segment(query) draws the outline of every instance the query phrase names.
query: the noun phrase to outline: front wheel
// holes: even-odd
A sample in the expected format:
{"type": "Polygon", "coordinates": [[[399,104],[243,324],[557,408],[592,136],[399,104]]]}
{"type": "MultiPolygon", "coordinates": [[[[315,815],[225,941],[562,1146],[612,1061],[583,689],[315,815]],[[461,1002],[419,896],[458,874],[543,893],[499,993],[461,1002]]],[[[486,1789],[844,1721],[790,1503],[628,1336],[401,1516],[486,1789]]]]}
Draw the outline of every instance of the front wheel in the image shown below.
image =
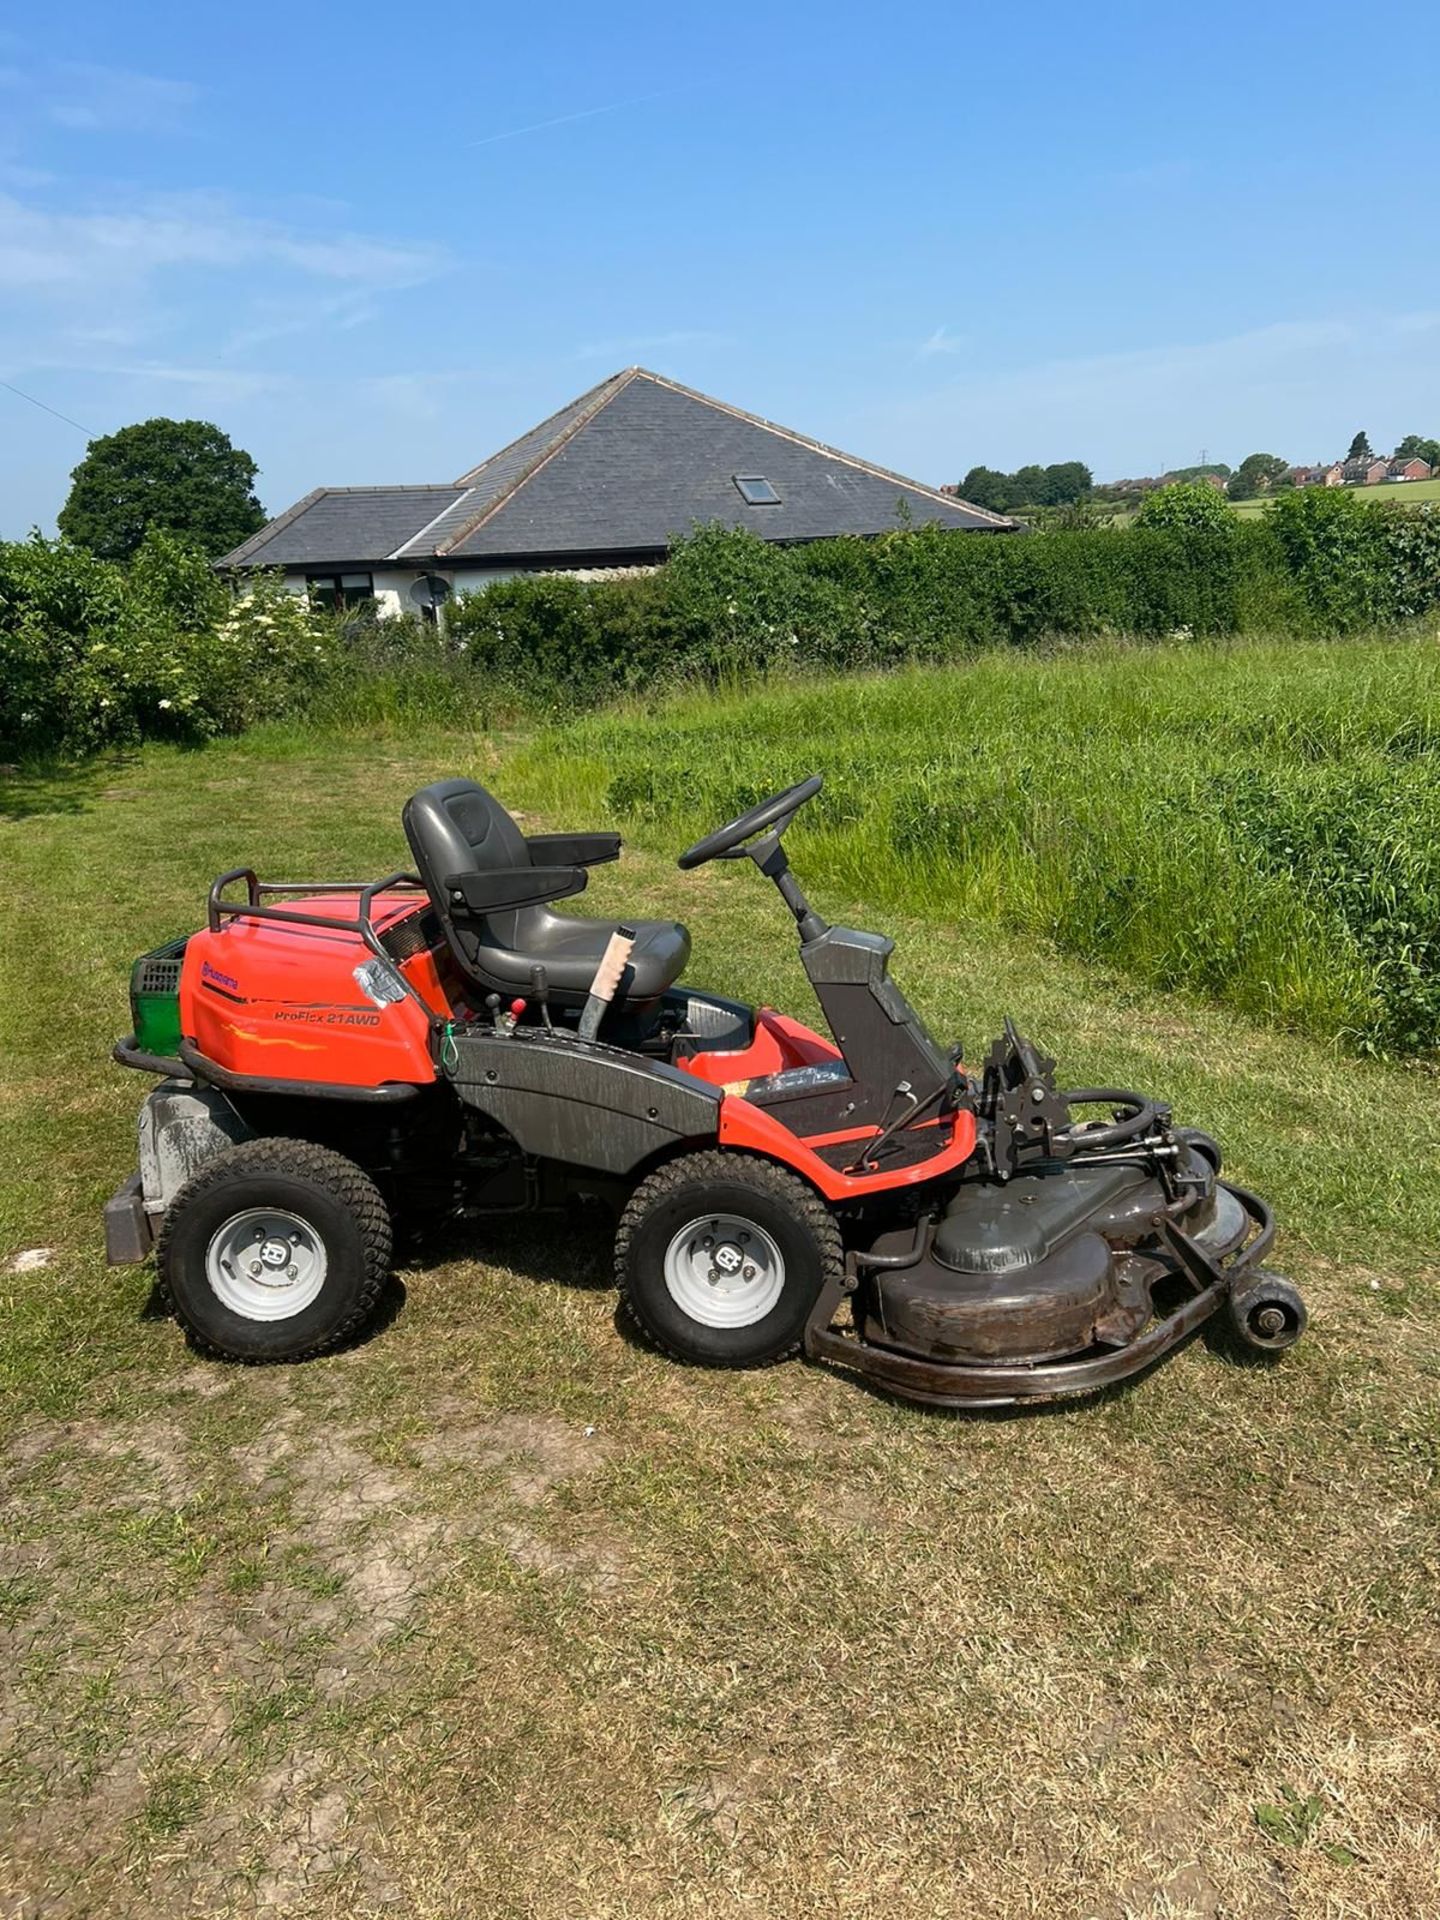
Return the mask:
{"type": "Polygon", "coordinates": [[[1229,1297],[1228,1310],[1232,1330],[1247,1349],[1263,1355],[1277,1355],[1295,1344],[1304,1332],[1309,1320],[1302,1296],[1292,1284],[1275,1275],[1261,1271],[1254,1275],[1229,1297]]]}
{"type": "Polygon", "coordinates": [[[371,1317],[390,1269],[392,1244],[389,1214],[375,1185],[357,1165],[336,1152],[302,1141],[262,1137],[226,1149],[203,1164],[168,1208],[156,1252],[159,1275],[176,1314],[196,1344],[221,1357],[254,1362],[298,1359],[323,1351],[355,1332],[371,1317]]]}
{"type": "Polygon", "coordinates": [[[843,1246],[833,1215],[820,1197],[798,1177],[768,1161],[711,1150],[671,1162],[640,1183],[621,1217],[616,1240],[616,1268],[621,1295],[635,1320],[656,1345],[674,1357],[713,1367],[767,1366],[798,1351],[809,1314],[823,1285],[843,1272],[843,1246]]]}

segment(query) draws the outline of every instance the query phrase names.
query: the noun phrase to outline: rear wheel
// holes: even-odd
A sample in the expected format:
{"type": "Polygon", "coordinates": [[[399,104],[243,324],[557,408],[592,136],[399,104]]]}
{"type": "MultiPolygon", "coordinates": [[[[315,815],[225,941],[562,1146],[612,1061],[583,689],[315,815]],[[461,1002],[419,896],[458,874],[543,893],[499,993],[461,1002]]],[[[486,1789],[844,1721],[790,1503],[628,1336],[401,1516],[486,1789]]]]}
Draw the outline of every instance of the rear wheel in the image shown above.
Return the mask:
{"type": "Polygon", "coordinates": [[[720,1367],[763,1366],[798,1351],[808,1315],[823,1284],[843,1271],[843,1247],[834,1218],[821,1198],[800,1179],[772,1163],[742,1155],[712,1151],[688,1156],[659,1169],[638,1186],[620,1221],[615,1244],[620,1292],[635,1320],[657,1345],[674,1357],[720,1367]]]}
{"type": "Polygon", "coordinates": [[[157,1251],[159,1273],[177,1316],[196,1343],[219,1356],[246,1361],[294,1360],[325,1350],[358,1329],[371,1317],[390,1269],[392,1245],[389,1215],[374,1183],[353,1162],[328,1149],[293,1139],[256,1139],[231,1147],[206,1162],[167,1209],[157,1251]]]}

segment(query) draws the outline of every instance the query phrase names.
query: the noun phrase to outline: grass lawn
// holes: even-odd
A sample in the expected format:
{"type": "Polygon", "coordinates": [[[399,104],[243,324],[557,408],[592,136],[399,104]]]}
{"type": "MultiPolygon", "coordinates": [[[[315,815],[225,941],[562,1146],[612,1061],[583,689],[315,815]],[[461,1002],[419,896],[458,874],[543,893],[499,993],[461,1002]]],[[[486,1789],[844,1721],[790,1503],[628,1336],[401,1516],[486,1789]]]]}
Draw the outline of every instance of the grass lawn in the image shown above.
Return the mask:
{"type": "MultiPolygon", "coordinates": [[[[1424,481],[1400,482],[1348,489],[1359,500],[1372,504],[1378,501],[1387,501],[1410,505],[1440,501],[1440,477],[1424,481]]],[[[1254,517],[1263,512],[1270,500],[1262,497],[1252,500],[1233,503],[1233,510],[1243,517],[1254,517]]]]}
{"type": "Polygon", "coordinates": [[[1404,1053],[1440,1052],[1440,652],[1433,618],[1404,633],[1321,642],[1247,640],[985,651],[963,667],[832,677],[776,676],[767,684],[597,712],[548,733],[512,760],[519,793],[540,812],[584,810],[597,791],[658,846],[685,845],[771,791],[775,767],[825,767],[826,788],[797,820],[792,846],[811,872],[886,910],[995,926],[1166,988],[1189,988],[1290,1028],[1404,1053]]]}
{"type": "MultiPolygon", "coordinates": [[[[1270,1194],[1286,1222],[1276,1261],[1308,1290],[1312,1334],[1279,1368],[1239,1364],[1198,1341],[1145,1381],[1065,1410],[951,1418],[896,1405],[815,1368],[732,1376],[682,1369],[625,1340],[615,1326],[606,1233],[587,1222],[493,1227],[431,1247],[402,1272],[381,1331],[347,1351],[295,1369],[242,1369],[201,1361],[149,1306],[149,1271],[103,1266],[99,1206],[133,1161],[133,1114],[147,1083],[110,1065],[132,955],[198,923],[209,878],[242,860],[287,878],[388,871],[404,859],[399,803],[442,772],[473,772],[507,791],[506,760],[526,745],[412,730],[351,741],[270,730],[199,753],[156,750],[0,790],[0,1049],[4,1467],[0,1911],[66,1918],[235,1913],[513,1920],[732,1914],[1151,1920],[1440,1913],[1439,1349],[1440,1083],[1092,970],[1034,940],[886,912],[902,984],[938,1027],[977,1046],[1010,1008],[1059,1053],[1069,1081],[1144,1085],[1223,1136],[1238,1177],[1270,1194]]],[[[639,847],[591,883],[594,910],[678,913],[696,935],[692,979],[806,1012],[806,991],[777,901],[748,868],[676,873],[667,836],[644,827],[639,847]]],[[[875,921],[856,892],[815,885],[826,915],[875,921]]],[[[603,783],[567,816],[554,827],[604,826],[603,783]]]]}

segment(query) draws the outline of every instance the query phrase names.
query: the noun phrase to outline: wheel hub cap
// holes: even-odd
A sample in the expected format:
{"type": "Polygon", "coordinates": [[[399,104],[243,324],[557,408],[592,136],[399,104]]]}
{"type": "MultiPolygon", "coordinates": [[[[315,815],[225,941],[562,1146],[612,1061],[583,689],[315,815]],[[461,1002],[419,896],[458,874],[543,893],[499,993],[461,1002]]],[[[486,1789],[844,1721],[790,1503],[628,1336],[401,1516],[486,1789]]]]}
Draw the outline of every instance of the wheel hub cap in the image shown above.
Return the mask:
{"type": "Polygon", "coordinates": [[[668,1294],[680,1309],[699,1324],[722,1329],[736,1329],[756,1324],[773,1310],[785,1287],[785,1260],[774,1238],[754,1221],[736,1215],[718,1214],[694,1220],[674,1235],[664,1257],[664,1276],[668,1294]]]}
{"type": "Polygon", "coordinates": [[[205,1256],[206,1279],[223,1306],[252,1321],[275,1321],[294,1317],[311,1305],[324,1287],[328,1264],[324,1242],[317,1230],[301,1216],[283,1209],[248,1209],[224,1222],[211,1237],[205,1256]]]}

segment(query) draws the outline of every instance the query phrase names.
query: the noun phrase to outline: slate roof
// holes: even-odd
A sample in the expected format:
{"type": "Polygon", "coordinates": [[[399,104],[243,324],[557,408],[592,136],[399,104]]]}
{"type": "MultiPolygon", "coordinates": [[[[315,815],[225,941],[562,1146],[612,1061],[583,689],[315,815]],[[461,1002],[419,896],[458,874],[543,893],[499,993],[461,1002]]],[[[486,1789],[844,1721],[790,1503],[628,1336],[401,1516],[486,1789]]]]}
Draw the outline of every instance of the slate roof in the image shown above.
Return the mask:
{"type": "Polygon", "coordinates": [[[466,490],[453,483],[437,486],[317,488],[217,563],[221,566],[336,565],[352,562],[369,566],[387,556],[462,498],[466,490]]]}
{"type": "Polygon", "coordinates": [[[414,564],[510,563],[613,554],[658,554],[699,522],[747,527],[769,540],[800,541],[846,533],[872,535],[910,524],[932,523],[964,530],[1013,531],[1015,522],[831,448],[642,369],[630,368],[601,383],[447,487],[319,489],[227,556],[221,565],[414,564]],[[735,485],[736,476],[764,478],[779,495],[778,505],[748,505],[735,485]]]}

